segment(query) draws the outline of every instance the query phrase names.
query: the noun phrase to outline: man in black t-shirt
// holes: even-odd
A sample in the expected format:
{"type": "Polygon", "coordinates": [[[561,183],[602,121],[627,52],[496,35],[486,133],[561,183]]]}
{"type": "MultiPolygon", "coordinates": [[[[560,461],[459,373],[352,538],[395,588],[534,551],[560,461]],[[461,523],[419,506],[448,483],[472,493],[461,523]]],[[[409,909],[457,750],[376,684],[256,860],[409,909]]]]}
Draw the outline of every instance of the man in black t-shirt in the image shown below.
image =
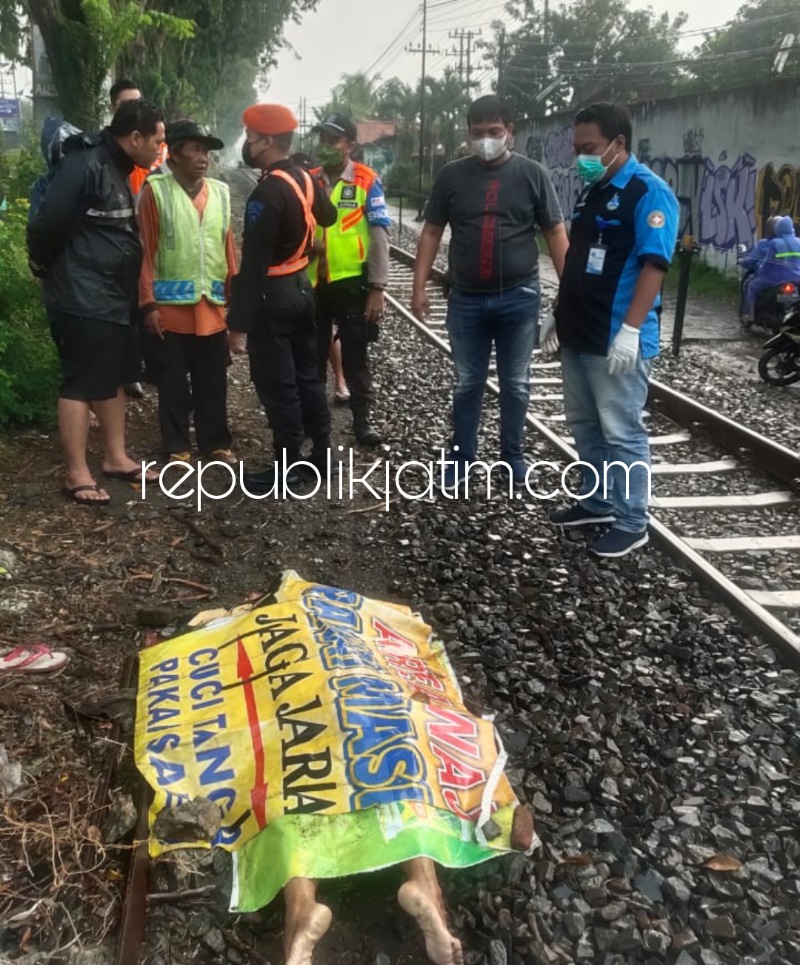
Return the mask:
{"type": "Polygon", "coordinates": [[[530,392],[529,370],[531,354],[537,343],[539,302],[537,226],[543,235],[560,278],[568,243],[559,204],[549,176],[541,165],[508,149],[514,126],[509,108],[496,96],[483,96],[471,105],[467,117],[471,154],[445,166],[437,177],[425,213],[425,223],[418,246],[412,300],[413,313],[423,319],[429,310],[425,287],[446,225],[451,225],[448,277],[450,288],[447,322],[456,374],[453,402],[453,450],[443,487],[447,495],[456,493],[465,476],[464,465],[476,459],[478,430],[492,347],[495,346],[500,393],[501,421],[500,456],[510,467],[515,485],[524,485],[528,468],[523,453],[524,428],[530,392]]]}

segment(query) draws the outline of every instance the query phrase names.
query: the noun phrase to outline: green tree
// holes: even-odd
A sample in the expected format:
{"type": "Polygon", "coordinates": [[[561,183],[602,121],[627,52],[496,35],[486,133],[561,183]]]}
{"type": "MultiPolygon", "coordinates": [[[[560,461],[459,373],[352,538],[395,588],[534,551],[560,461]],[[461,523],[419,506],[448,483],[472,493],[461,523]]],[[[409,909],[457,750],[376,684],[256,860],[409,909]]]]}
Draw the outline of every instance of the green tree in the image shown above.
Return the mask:
{"type": "Polygon", "coordinates": [[[437,146],[441,147],[446,158],[452,159],[455,155],[466,131],[466,114],[472,97],[465,83],[454,68],[446,68],[442,78],[426,78],[427,95],[426,112],[428,119],[428,155],[432,162],[437,146]]]}
{"type": "Polygon", "coordinates": [[[40,27],[63,111],[74,123],[89,128],[98,126],[106,108],[101,94],[105,80],[112,73],[131,75],[151,99],[164,107],[169,117],[191,114],[208,123],[215,123],[230,137],[241,130],[241,111],[253,98],[253,88],[259,74],[269,71],[282,44],[284,23],[314,9],[319,0],[153,0],[149,3],[139,0],[0,0],[0,53],[18,62],[24,55],[23,30],[28,17],[40,27]]]}
{"type": "Polygon", "coordinates": [[[138,37],[149,33],[188,40],[193,36],[194,26],[192,19],[177,17],[164,10],[149,9],[134,0],[0,0],[0,22],[3,28],[2,53],[17,63],[25,54],[20,38],[29,19],[39,27],[51,67],[61,109],[74,123],[87,128],[97,127],[102,118],[104,109],[102,87],[118,57],[138,37]]]}
{"type": "Polygon", "coordinates": [[[417,145],[417,131],[420,103],[419,91],[394,76],[381,85],[376,94],[376,115],[380,120],[394,121],[397,126],[395,148],[398,161],[403,162],[410,160],[417,145]]]}
{"type": "Polygon", "coordinates": [[[787,50],[787,56],[780,76],[800,77],[800,2],[796,0],[749,0],[723,29],[711,36],[696,50],[692,63],[688,67],[691,77],[688,87],[692,89],[713,89],[758,83],[776,75],[776,58],[784,38],[788,35],[794,35],[794,42],[787,50]]]}
{"type": "Polygon", "coordinates": [[[520,115],[544,112],[545,104],[551,109],[563,109],[601,96],[608,99],[630,100],[649,94],[664,93],[672,84],[673,70],[657,65],[678,59],[677,44],[687,16],[655,15],[650,8],[630,10],[629,0],[578,0],[574,3],[563,3],[547,17],[528,0],[510,4],[510,12],[520,26],[506,35],[498,29],[487,51],[498,70],[504,91],[520,115]]]}
{"type": "Polygon", "coordinates": [[[143,36],[130,46],[118,65],[119,72],[133,77],[153,100],[163,105],[169,119],[189,115],[214,127],[226,142],[233,141],[241,131],[241,112],[255,97],[254,87],[259,77],[264,77],[275,62],[277,53],[283,44],[283,27],[291,19],[296,20],[316,7],[317,0],[158,0],[161,6],[175,16],[192,18],[196,26],[194,38],[188,41],[166,36],[143,36]]]}
{"type": "Polygon", "coordinates": [[[322,108],[315,108],[315,114],[320,121],[330,114],[339,112],[347,114],[355,120],[366,120],[374,117],[377,103],[378,78],[371,78],[365,73],[358,72],[351,74],[343,74],[340,81],[333,89],[331,93],[331,101],[322,108]]]}

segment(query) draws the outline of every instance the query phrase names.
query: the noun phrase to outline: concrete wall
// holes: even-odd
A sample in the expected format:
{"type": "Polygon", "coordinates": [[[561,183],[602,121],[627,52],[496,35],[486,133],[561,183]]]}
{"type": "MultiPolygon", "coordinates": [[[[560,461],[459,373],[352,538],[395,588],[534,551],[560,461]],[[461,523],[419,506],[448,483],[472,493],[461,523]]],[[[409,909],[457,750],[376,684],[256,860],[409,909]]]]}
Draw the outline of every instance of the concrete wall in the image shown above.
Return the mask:
{"type": "MultiPolygon", "coordinates": [[[[761,234],[762,225],[771,214],[788,214],[800,223],[800,79],[775,80],[756,87],[680,97],[632,105],[633,145],[636,155],[672,186],[681,204],[681,232],[692,234],[703,248],[703,257],[718,268],[732,268],[736,260],[736,247],[740,244],[751,245],[761,234]]],[[[566,114],[522,122],[517,128],[516,149],[544,163],[552,175],[565,215],[569,216],[580,187],[574,168],[571,115],[566,114]]]]}

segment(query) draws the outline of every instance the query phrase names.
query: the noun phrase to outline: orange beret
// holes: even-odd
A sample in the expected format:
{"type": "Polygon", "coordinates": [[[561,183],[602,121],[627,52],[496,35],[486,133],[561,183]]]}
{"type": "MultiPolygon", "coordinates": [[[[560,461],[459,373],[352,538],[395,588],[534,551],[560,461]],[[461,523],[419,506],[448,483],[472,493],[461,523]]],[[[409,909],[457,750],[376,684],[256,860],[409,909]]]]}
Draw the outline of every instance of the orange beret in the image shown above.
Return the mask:
{"type": "Polygon", "coordinates": [[[279,135],[291,132],[297,129],[298,123],[297,119],[291,110],[282,105],[263,103],[259,103],[249,107],[243,112],[242,121],[245,127],[256,133],[269,136],[279,135]]]}

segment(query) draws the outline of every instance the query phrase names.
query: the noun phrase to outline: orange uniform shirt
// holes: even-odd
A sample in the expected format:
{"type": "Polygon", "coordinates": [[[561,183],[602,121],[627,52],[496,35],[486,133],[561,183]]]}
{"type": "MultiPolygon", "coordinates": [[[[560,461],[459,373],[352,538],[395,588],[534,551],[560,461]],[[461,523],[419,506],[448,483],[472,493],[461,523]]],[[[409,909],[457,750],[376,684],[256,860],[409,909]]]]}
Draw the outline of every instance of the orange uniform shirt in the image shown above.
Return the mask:
{"type": "Polygon", "coordinates": [[[162,142],[158,156],[152,166],[148,169],[137,167],[135,166],[128,179],[130,188],[135,200],[138,197],[149,174],[158,171],[160,167],[164,164],[168,156],[168,150],[166,142],[162,142]]]}
{"type": "MultiPolygon", "coordinates": [[[[214,334],[226,328],[225,307],[216,305],[203,298],[195,305],[158,305],[163,330],[179,334],[208,335],[214,334]]],[[[139,288],[139,307],[153,306],[156,302],[153,289],[156,255],[159,243],[159,213],[151,186],[147,183],[142,192],[138,209],[138,216],[143,253],[143,260],[139,288]]],[[[238,272],[236,249],[232,228],[229,227],[226,239],[226,256],[228,271],[226,282],[226,300],[230,297],[231,278],[238,272]]],[[[200,192],[192,201],[202,218],[208,199],[208,187],[205,183],[200,192]]]]}

